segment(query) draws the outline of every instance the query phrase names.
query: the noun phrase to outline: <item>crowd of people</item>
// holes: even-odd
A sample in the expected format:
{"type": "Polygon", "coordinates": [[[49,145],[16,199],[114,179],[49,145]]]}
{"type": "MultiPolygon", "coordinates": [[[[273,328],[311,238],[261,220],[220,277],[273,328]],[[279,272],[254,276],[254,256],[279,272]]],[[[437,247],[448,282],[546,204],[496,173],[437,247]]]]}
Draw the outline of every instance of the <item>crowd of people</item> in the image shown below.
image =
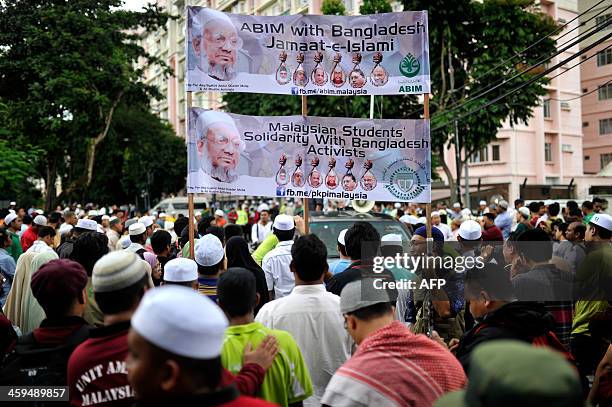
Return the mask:
{"type": "MultiPolygon", "coordinates": [[[[412,237],[408,254],[399,234],[382,234],[370,222],[358,221],[337,235],[338,260],[333,261],[323,240],[306,232],[301,204],[245,203],[229,210],[207,210],[194,214],[195,238],[191,249],[188,217],[153,212],[136,217],[121,208],[66,207],[50,212],[11,205],[0,212],[0,386],[68,386],[70,406],[172,405],[283,406],[582,406],[587,402],[604,406],[612,404],[612,223],[605,200],[596,198],[581,204],[569,200],[563,208],[558,202],[482,201],[477,209],[439,204],[431,214],[432,239],[428,239],[425,205],[390,203],[376,204],[374,211],[388,214],[404,224],[412,237]],[[404,253],[415,258],[426,255],[453,259],[455,265],[478,259],[482,266],[458,267],[396,264],[376,270],[377,258],[399,259],[404,253]],[[444,279],[444,285],[423,287],[422,282],[444,279]]],[[[332,210],[327,201],[315,209],[332,210]]],[[[332,209],[346,210],[343,202],[332,209]]]]}

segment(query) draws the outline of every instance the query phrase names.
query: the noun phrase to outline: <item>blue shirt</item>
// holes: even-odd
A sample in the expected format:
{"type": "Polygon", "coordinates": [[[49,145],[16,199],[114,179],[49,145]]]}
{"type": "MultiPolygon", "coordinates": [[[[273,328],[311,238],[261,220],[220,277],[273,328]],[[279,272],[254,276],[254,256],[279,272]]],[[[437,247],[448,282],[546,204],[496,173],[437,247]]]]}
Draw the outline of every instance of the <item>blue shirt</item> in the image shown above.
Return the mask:
{"type": "Polygon", "coordinates": [[[0,271],[5,278],[5,282],[3,286],[3,291],[0,295],[0,306],[4,306],[6,299],[11,288],[13,279],[14,279],[16,268],[16,264],[12,256],[4,249],[0,249],[0,271]]]}
{"type": "Polygon", "coordinates": [[[345,270],[349,267],[351,263],[351,259],[339,259],[329,264],[329,271],[334,275],[339,273],[345,270]]]}
{"type": "Polygon", "coordinates": [[[508,211],[504,211],[504,212],[496,216],[494,222],[497,227],[501,230],[504,240],[508,239],[511,232],[512,226],[513,220],[512,222],[512,217],[508,211]]]}

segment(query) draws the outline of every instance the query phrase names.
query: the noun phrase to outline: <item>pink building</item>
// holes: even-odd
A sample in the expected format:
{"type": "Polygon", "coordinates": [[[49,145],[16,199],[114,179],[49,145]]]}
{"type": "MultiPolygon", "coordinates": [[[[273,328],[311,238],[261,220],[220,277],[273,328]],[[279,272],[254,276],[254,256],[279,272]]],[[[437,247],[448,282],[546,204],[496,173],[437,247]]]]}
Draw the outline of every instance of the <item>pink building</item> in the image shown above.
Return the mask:
{"type": "MultiPolygon", "coordinates": [[[[609,39],[591,49],[587,56],[597,55],[581,64],[582,86],[582,91],[587,94],[582,99],[582,116],[584,159],[584,171],[588,174],[596,174],[605,168],[612,160],[612,40],[609,39]]],[[[595,35],[580,45],[584,47],[590,45],[612,31],[612,9],[605,10],[605,2],[580,18],[587,23],[582,29],[583,32],[597,27],[603,29],[595,35]]],[[[580,12],[586,11],[598,3],[594,0],[582,0],[580,4],[580,12]]]]}
{"type": "MultiPolygon", "coordinates": [[[[472,156],[468,168],[469,172],[472,207],[477,197],[473,190],[480,180],[482,186],[480,198],[487,199],[498,193],[511,201],[519,197],[526,199],[569,198],[582,198],[588,196],[590,186],[602,182],[610,186],[610,179],[585,178],[583,168],[582,88],[579,68],[569,69],[581,60],[577,58],[551,72],[550,77],[558,75],[547,87],[548,93],[542,100],[540,106],[534,109],[533,116],[526,125],[511,126],[507,124],[498,132],[496,140],[472,156]]],[[[541,8],[561,25],[568,23],[578,15],[577,1],[543,1],[539,2],[541,8]]],[[[575,46],[552,59],[548,66],[553,66],[580,50],[575,46]]],[[[454,174],[455,167],[454,148],[449,148],[444,157],[454,174]]],[[[579,34],[577,29],[559,40],[557,46],[570,42],[579,34]]],[[[570,23],[559,35],[578,26],[579,20],[570,23]]],[[[612,106],[612,99],[608,102],[608,114],[612,106]]]]}

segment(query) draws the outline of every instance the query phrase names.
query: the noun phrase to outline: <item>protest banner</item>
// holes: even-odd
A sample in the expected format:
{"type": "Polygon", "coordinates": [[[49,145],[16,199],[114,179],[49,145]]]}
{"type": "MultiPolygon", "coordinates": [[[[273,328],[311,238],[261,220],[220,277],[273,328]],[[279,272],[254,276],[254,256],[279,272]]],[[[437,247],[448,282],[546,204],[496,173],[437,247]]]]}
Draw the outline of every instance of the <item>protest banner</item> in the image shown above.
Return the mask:
{"type": "Polygon", "coordinates": [[[430,202],[431,189],[430,170],[431,150],[428,120],[380,120],[291,116],[245,116],[191,107],[189,111],[188,134],[188,173],[187,184],[189,193],[220,193],[224,194],[295,198],[319,198],[391,201],[430,202]]]}
{"type": "Polygon", "coordinates": [[[305,95],[374,95],[421,94],[430,92],[430,80],[427,11],[388,13],[358,16],[303,15],[265,16],[230,14],[207,8],[191,6],[187,8],[186,43],[186,91],[210,91],[305,95]]]}

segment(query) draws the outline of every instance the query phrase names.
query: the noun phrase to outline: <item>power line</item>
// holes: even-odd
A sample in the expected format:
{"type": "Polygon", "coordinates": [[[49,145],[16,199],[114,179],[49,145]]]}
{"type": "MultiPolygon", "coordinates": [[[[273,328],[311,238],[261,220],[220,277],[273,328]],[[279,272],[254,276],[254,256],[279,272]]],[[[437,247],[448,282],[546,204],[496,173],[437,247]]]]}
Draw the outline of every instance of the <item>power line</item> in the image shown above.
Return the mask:
{"type": "MultiPolygon", "coordinates": [[[[478,75],[471,78],[469,80],[479,79],[491,73],[501,67],[505,67],[506,64],[518,56],[520,56],[549,37],[555,35],[577,19],[591,11],[607,0],[601,0],[590,8],[581,13],[563,25],[557,28],[550,33],[544,36],[521,51],[518,52],[512,56],[502,61],[484,73],[478,75]]],[[[562,35],[555,40],[556,41],[566,36],[600,15],[607,10],[612,7],[611,5],[607,7],[590,18],[562,35]]],[[[453,90],[453,92],[457,92],[467,86],[473,84],[473,82],[467,82],[458,88],[453,90]]],[[[409,113],[408,116],[418,113],[423,110],[422,104],[419,108],[409,113]]],[[[592,29],[592,28],[583,33],[578,35],[583,35],[592,29]]],[[[559,54],[552,54],[551,58],[559,54]]],[[[453,106],[461,102],[457,102],[451,106],[453,106]]],[[[566,42],[560,46],[567,44],[566,42]]]]}
{"type": "MultiPolygon", "coordinates": [[[[481,106],[479,106],[469,111],[454,117],[452,120],[459,120],[480,110],[485,109],[495,103],[515,93],[538,80],[547,75],[556,69],[564,65],[568,62],[589,51],[596,46],[612,37],[612,32],[603,37],[581,50],[555,65],[547,69],[542,73],[537,75],[506,93],[501,95],[481,106]]],[[[447,122],[432,129],[430,133],[443,129],[451,123],[447,122]]],[[[571,69],[577,66],[598,54],[594,54],[570,68],[571,69]]],[[[565,70],[549,79],[552,79],[566,72],[565,70]]],[[[610,47],[609,45],[606,49],[610,47]]]]}
{"type": "Polygon", "coordinates": [[[547,100],[559,101],[560,102],[567,102],[581,98],[597,91],[602,87],[607,85],[612,82],[612,80],[610,80],[605,83],[588,92],[576,97],[568,99],[566,99],[548,98],[547,100]]]}
{"type": "Polygon", "coordinates": [[[528,72],[533,70],[541,65],[545,65],[550,59],[561,54],[562,53],[579,44],[586,39],[594,35],[605,28],[594,26],[577,37],[562,44],[563,48],[557,50],[557,52],[548,57],[543,58],[529,67],[519,72],[510,78],[508,79],[502,79],[490,87],[484,89],[479,93],[468,98],[460,102],[453,103],[449,109],[444,110],[444,114],[454,111],[460,108],[464,105],[473,100],[478,99],[510,82],[528,72]],[[564,46],[570,42],[573,42],[566,46],[564,46]]]}

